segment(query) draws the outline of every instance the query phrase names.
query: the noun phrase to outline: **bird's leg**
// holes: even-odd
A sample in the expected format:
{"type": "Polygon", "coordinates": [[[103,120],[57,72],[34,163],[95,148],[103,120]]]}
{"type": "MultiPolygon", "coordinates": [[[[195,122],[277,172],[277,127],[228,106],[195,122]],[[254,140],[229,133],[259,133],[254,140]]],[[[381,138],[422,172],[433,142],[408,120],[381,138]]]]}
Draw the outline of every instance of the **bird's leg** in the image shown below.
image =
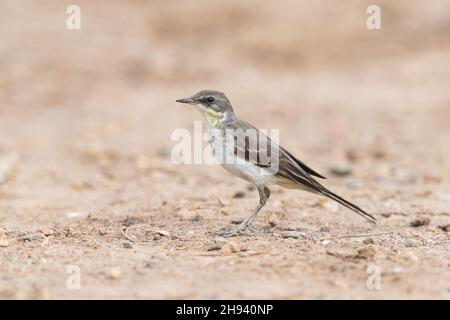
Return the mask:
{"type": "Polygon", "coordinates": [[[266,186],[258,186],[259,195],[260,199],[260,203],[258,205],[253,211],[249,217],[242,222],[239,226],[239,230],[242,232],[246,230],[250,225],[256,217],[259,212],[264,206],[267,202],[267,201],[270,196],[270,191],[268,187],[266,186]]]}
{"type": "Polygon", "coordinates": [[[241,223],[237,228],[235,227],[232,228],[219,231],[218,235],[226,237],[229,237],[234,236],[239,233],[242,233],[248,229],[250,229],[249,227],[261,209],[263,208],[267,201],[270,195],[270,191],[268,187],[264,185],[262,186],[258,186],[259,195],[260,199],[260,203],[258,205],[253,211],[250,216],[241,223]]]}

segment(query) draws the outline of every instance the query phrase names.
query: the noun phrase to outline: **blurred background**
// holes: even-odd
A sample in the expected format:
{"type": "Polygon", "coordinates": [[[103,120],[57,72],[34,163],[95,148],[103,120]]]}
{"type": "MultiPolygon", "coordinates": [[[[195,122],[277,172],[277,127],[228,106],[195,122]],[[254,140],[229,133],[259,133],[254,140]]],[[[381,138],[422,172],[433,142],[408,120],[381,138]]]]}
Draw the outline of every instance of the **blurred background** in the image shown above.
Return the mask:
{"type": "MultiPolygon", "coordinates": [[[[383,161],[362,161],[357,176],[378,175],[382,178],[414,179],[419,184],[423,179],[448,180],[450,122],[450,95],[448,87],[450,78],[450,26],[448,1],[435,1],[425,4],[419,1],[380,2],[382,25],[381,30],[371,31],[366,28],[366,9],[372,2],[348,1],[337,6],[333,1],[245,1],[212,2],[208,1],[127,1],[78,1],[81,11],[81,30],[68,30],[66,26],[68,1],[2,1],[1,7],[0,84],[0,153],[7,162],[20,156],[19,178],[26,182],[17,186],[25,188],[26,198],[42,196],[42,185],[47,183],[52,197],[68,198],[61,188],[76,180],[94,182],[99,167],[88,162],[93,161],[107,171],[106,178],[122,176],[127,182],[137,171],[132,161],[148,170],[170,159],[170,151],[175,143],[169,140],[175,128],[193,129],[193,121],[202,119],[197,112],[174,102],[176,98],[190,95],[202,89],[215,89],[225,92],[231,100],[238,115],[261,128],[280,128],[280,142],[305,161],[324,171],[362,156],[370,158],[389,157],[383,161]],[[31,187],[39,183],[39,194],[31,187]]],[[[181,176],[199,168],[173,167],[181,176]]]]}
{"type": "MultiPolygon", "coordinates": [[[[236,190],[245,189],[245,183],[214,166],[173,165],[170,160],[171,134],[177,127],[193,131],[193,121],[202,119],[198,112],[174,101],[203,89],[215,89],[225,92],[230,99],[238,116],[261,128],[279,128],[281,144],[322,174],[336,176],[327,185],[352,191],[370,211],[448,210],[450,157],[450,4],[449,0],[419,1],[295,1],[247,1],[165,0],[95,1],[1,0],[0,9],[0,227],[20,233],[54,223],[64,223],[64,213],[71,212],[106,217],[137,215],[157,217],[160,212],[178,212],[190,204],[218,197],[232,198],[236,190]],[[81,30],[66,29],[67,8],[71,3],[81,7],[81,30]],[[367,7],[375,3],[381,7],[381,30],[367,30],[367,7]],[[425,197],[412,201],[417,193],[425,197]]],[[[237,215],[242,216],[256,202],[257,195],[252,191],[237,215]]],[[[297,197],[312,198],[295,193],[279,197],[289,202],[297,197]]],[[[344,217],[329,214],[323,216],[337,222],[344,217]]],[[[356,216],[349,219],[360,222],[356,216]]]]}

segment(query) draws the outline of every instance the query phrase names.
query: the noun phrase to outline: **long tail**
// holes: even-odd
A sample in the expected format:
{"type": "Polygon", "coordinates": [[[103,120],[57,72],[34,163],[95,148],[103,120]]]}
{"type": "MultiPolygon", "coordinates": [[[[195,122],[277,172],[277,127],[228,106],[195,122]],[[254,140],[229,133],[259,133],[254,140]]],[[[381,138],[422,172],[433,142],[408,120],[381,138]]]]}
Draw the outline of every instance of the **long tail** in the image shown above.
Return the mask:
{"type": "Polygon", "coordinates": [[[324,188],[320,190],[317,190],[319,194],[321,194],[329,198],[334,200],[339,203],[355,212],[369,221],[375,224],[376,222],[376,218],[366,212],[359,207],[355,205],[336,194],[327,189],[324,188]]]}

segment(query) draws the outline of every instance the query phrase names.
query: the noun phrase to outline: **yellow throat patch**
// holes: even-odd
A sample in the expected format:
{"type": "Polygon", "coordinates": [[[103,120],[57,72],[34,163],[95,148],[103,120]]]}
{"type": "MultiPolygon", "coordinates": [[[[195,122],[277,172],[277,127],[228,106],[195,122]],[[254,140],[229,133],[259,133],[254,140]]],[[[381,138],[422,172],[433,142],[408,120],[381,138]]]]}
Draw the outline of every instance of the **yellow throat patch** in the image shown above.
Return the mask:
{"type": "Polygon", "coordinates": [[[220,122],[220,120],[222,117],[222,113],[220,113],[210,109],[206,109],[208,110],[203,110],[203,112],[202,112],[206,120],[208,127],[212,127],[216,125],[220,122]]]}

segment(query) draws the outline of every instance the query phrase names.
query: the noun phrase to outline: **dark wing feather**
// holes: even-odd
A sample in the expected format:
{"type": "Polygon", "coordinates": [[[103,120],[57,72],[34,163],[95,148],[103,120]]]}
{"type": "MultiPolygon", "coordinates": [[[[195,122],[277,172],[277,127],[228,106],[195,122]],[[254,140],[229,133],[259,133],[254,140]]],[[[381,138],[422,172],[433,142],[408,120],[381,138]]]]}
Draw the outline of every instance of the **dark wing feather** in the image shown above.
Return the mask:
{"type": "Polygon", "coordinates": [[[235,142],[235,149],[234,151],[235,155],[240,157],[261,167],[270,167],[271,152],[274,151],[280,153],[280,164],[282,159],[284,162],[293,162],[305,172],[310,175],[315,176],[319,178],[326,179],[325,177],[315,171],[299,160],[285,149],[282,147],[272,142],[270,138],[263,134],[259,134],[259,130],[253,126],[243,121],[238,121],[238,125],[231,123],[228,127],[237,130],[241,129],[245,131],[250,129],[257,133],[256,138],[257,136],[257,141],[253,141],[253,144],[246,140],[244,144],[235,142]],[[258,138],[264,137],[261,142],[258,138]],[[274,144],[274,148],[272,151],[272,144],[274,144]]]}
{"type": "Polygon", "coordinates": [[[280,147],[292,160],[296,162],[298,166],[299,166],[309,174],[323,179],[327,179],[327,178],[318,173],[299,160],[294,156],[286,150],[280,146],[280,147]]]}

